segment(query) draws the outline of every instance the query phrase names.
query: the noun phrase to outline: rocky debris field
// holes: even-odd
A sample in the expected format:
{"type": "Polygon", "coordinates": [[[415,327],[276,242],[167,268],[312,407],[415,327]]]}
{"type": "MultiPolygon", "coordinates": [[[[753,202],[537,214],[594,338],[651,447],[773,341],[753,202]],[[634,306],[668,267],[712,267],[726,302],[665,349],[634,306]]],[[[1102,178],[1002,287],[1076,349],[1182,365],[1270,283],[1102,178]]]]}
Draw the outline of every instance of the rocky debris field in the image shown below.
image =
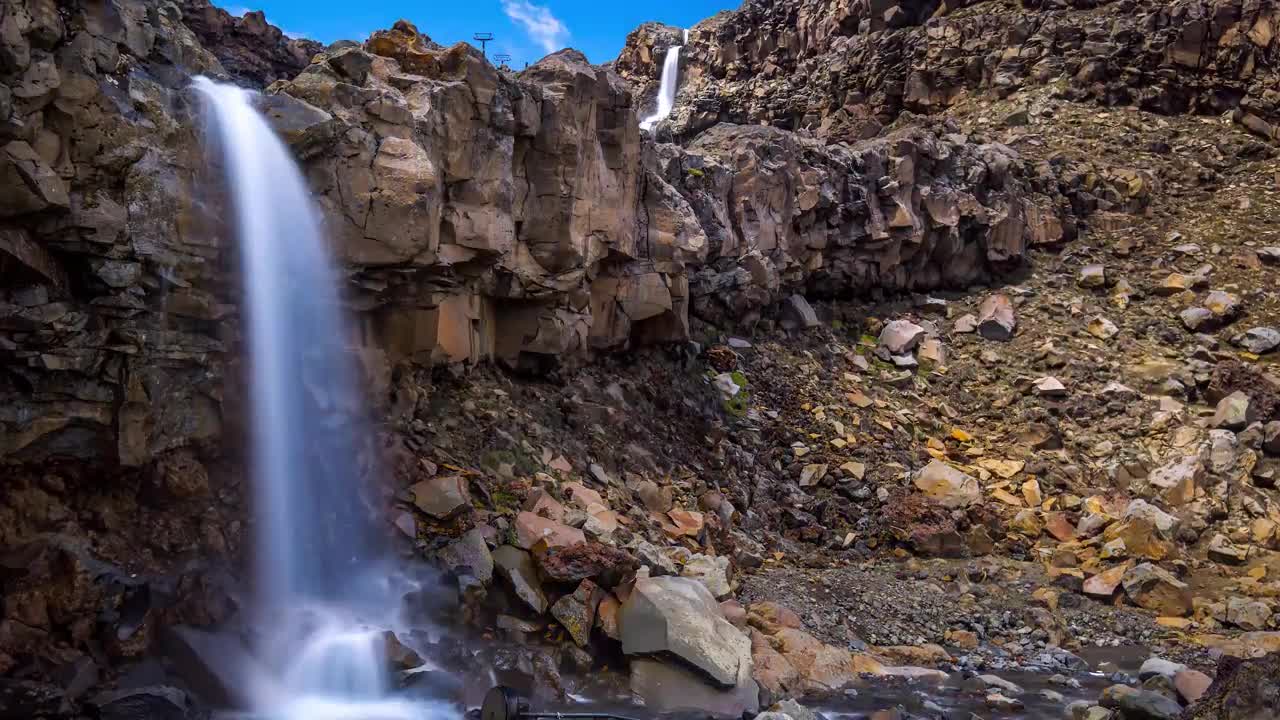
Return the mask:
{"type": "Polygon", "coordinates": [[[1275,142],[1275,8],[1252,0],[989,2],[756,0],[692,29],[677,112],[650,137],[636,127],[673,29],[643,25],[609,68],[562,50],[518,75],[497,70],[469,47],[441,48],[410,23],[323,49],[285,38],[256,13],[238,19],[208,5],[8,3],[0,16],[0,401],[0,545],[0,717],[188,717],[236,696],[225,675],[255,631],[242,612],[245,531],[238,312],[216,211],[187,190],[201,180],[182,86],[196,72],[266,86],[262,107],[300,156],[344,258],[382,444],[363,459],[388,480],[370,504],[388,513],[387,533],[421,586],[388,636],[388,664],[408,693],[473,705],[494,680],[520,688],[545,707],[644,705],[645,711],[785,720],[1009,717],[1125,720],[1275,717],[1280,636],[1280,150],[1275,142]]]}

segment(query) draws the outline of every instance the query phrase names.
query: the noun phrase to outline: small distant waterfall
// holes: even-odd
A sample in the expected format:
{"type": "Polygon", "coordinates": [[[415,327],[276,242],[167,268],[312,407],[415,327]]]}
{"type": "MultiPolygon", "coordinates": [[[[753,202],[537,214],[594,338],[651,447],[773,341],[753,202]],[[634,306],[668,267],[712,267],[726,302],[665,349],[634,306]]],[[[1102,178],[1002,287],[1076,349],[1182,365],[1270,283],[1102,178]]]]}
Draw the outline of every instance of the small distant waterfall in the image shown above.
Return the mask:
{"type": "Polygon", "coordinates": [[[372,512],[361,500],[362,463],[372,462],[373,444],[339,293],[339,279],[308,188],[290,152],[252,102],[252,92],[198,77],[193,85],[205,101],[211,143],[220,153],[234,210],[241,257],[248,345],[252,480],[255,490],[254,512],[255,614],[262,631],[258,649],[272,677],[246,678],[257,713],[275,720],[420,720],[451,715],[440,707],[393,698],[383,634],[368,621],[383,622],[397,613],[399,598],[388,581],[389,570],[372,512]]]}
{"type": "MultiPolygon", "coordinates": [[[[669,48],[666,53],[663,66],[657,98],[657,107],[654,114],[644,119],[640,124],[641,129],[651,132],[657,124],[670,115],[673,109],[678,88],[679,62],[680,55],[683,45],[677,45],[669,48]]],[[[682,41],[687,44],[688,30],[683,30],[682,41]]]]}

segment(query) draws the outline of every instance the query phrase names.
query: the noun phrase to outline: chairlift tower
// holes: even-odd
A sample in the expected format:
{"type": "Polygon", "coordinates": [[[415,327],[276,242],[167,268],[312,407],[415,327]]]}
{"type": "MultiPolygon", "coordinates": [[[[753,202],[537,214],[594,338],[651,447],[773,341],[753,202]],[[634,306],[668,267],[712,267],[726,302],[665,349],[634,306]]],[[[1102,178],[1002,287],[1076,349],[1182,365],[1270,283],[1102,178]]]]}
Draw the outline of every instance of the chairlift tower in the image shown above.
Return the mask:
{"type": "Polygon", "coordinates": [[[486,44],[494,39],[493,33],[489,32],[478,32],[473,35],[473,39],[481,43],[482,47],[482,55],[486,55],[486,44]]]}
{"type": "Polygon", "coordinates": [[[499,53],[495,55],[495,59],[501,67],[507,67],[511,59],[512,59],[510,55],[505,53],[499,53]]]}

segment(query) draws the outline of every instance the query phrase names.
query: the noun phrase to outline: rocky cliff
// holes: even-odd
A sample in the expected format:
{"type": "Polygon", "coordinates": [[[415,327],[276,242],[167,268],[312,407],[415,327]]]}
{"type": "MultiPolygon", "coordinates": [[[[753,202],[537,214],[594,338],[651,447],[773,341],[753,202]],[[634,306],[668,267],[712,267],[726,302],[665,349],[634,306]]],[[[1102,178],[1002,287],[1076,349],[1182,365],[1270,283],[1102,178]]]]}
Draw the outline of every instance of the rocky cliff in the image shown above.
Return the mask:
{"type": "MultiPolygon", "coordinates": [[[[856,147],[832,148],[778,129],[721,126],[683,147],[642,141],[630,88],[609,70],[591,67],[575,52],[558,52],[518,75],[497,70],[465,46],[441,49],[404,22],[358,46],[320,53],[295,77],[267,87],[265,106],[304,159],[349,272],[372,376],[386,378],[397,364],[499,359],[515,367],[539,368],[638,343],[688,340],[690,314],[723,327],[753,325],[765,309],[796,292],[833,296],[870,290],[962,287],[1017,264],[1028,246],[1073,238],[1077,221],[1050,168],[1029,168],[1009,149],[937,130],[907,130],[856,147]]],[[[13,268],[5,341],[16,351],[7,362],[4,456],[32,461],[59,454],[135,468],[174,448],[218,440],[234,390],[222,387],[237,335],[225,229],[217,225],[184,82],[196,73],[264,81],[293,68],[305,47],[263,27],[255,14],[234,21],[210,6],[152,8],[126,4],[79,10],[32,4],[11,5],[5,31],[11,34],[4,176],[14,189],[5,212],[6,256],[13,268]]]]}
{"type": "MultiPolygon", "coordinates": [[[[188,83],[198,73],[262,88],[261,106],[301,160],[346,273],[359,353],[385,428],[398,483],[458,501],[436,518],[414,491],[396,496],[396,526],[421,553],[452,569],[465,595],[480,555],[539,616],[551,605],[524,571],[543,579],[561,613],[618,602],[632,590],[609,569],[643,563],[730,594],[731,568],[761,566],[767,547],[868,554],[881,542],[924,555],[984,554],[1022,517],[1006,544],[1022,557],[1043,531],[1033,508],[1010,519],[976,501],[974,479],[934,467],[918,486],[952,504],[940,510],[898,482],[923,459],[910,445],[928,435],[928,457],[980,462],[1006,447],[1061,450],[1061,426],[1076,426],[1067,457],[1042,461],[1029,481],[1064,498],[1045,520],[1115,521],[1125,508],[1097,486],[1137,487],[1178,447],[1201,447],[1195,429],[1112,455],[1087,426],[1140,401],[1058,402],[1068,388],[1000,376],[989,393],[964,386],[1006,363],[989,349],[950,376],[937,322],[883,329],[853,305],[813,308],[822,301],[883,300],[916,319],[951,312],[942,299],[922,295],[1025,278],[1029,257],[1051,266],[1107,248],[1160,268],[1136,238],[1212,195],[1240,162],[1265,161],[1277,125],[1275,7],[1260,1],[985,2],[758,0],[691,29],[676,111],[653,137],[638,130],[676,28],[643,25],[608,67],[565,49],[518,73],[497,69],[466,44],[443,49],[404,20],[359,44],[292,41],[254,12],[239,19],[197,0],[174,3],[13,1],[0,15],[0,547],[4,548],[0,667],[6,694],[33,678],[58,682],[53,706],[101,684],[154,648],[166,626],[222,621],[236,608],[221,574],[236,568],[243,534],[243,415],[236,252],[188,83]],[[981,417],[1008,412],[1026,426],[985,451],[956,425],[955,405],[981,417]],[[1148,112],[1232,117],[1227,129],[1164,123],[1148,112]],[[445,379],[480,364],[552,381],[522,385],[486,368],[469,385],[445,379]],[[535,542],[548,529],[560,540],[591,539],[566,560],[535,542]],[[933,382],[953,396],[920,401],[933,382]],[[1134,114],[1114,123],[1100,106],[1134,114]]],[[[752,635],[749,648],[725,630],[733,667],[707,667],[729,709],[752,707],[751,682],[775,694],[837,685],[883,663],[821,642],[766,606],[733,621],[752,635]]],[[[1059,324],[1088,308],[1053,275],[1040,290],[1057,305],[1025,312],[1034,289],[986,299],[949,331],[958,349],[975,327],[999,340],[1044,341],[1006,364],[1039,375],[1067,364],[1052,341],[1073,335],[1059,324]]],[[[1160,379],[1188,402],[1208,394],[1212,346],[1160,379]]],[[[635,687],[705,685],[671,666],[636,660],[635,687]]],[[[1233,511],[1280,517],[1267,493],[1232,475],[1233,511]]],[[[1087,346],[1079,380],[1103,394],[1116,361],[1087,346]]],[[[1156,320],[1129,317],[1125,337],[1169,336],[1156,320]]],[[[1187,526],[1210,528],[1221,509],[1205,500],[1187,526]]],[[[1230,199],[1254,224],[1269,198],[1230,199]]],[[[504,615],[511,636],[538,635],[526,622],[504,615]]],[[[654,583],[640,594],[679,594],[680,583],[654,583]]],[[[1187,293],[1208,282],[1200,274],[1177,281],[1187,293]]],[[[697,612],[721,616],[700,590],[697,612]]],[[[53,710],[28,697],[29,715],[53,710]]]]}
{"type": "MultiPolygon", "coordinates": [[[[759,123],[810,133],[827,140],[852,142],[874,136],[902,112],[939,113],[966,97],[991,93],[1003,97],[1025,87],[1052,86],[1063,99],[1094,101],[1107,106],[1132,105],[1158,113],[1234,114],[1235,119],[1263,137],[1276,138],[1280,123],[1275,70],[1280,63],[1280,12],[1265,0],[1178,0],[1166,3],[1131,0],[808,0],[788,3],[748,0],[739,10],[721,13],[692,27],[682,59],[680,97],[670,130],[685,137],[720,122],[759,123]]],[[[646,97],[654,92],[665,48],[680,41],[671,28],[645,24],[632,33],[616,64],[619,74],[637,83],[646,97]]]]}

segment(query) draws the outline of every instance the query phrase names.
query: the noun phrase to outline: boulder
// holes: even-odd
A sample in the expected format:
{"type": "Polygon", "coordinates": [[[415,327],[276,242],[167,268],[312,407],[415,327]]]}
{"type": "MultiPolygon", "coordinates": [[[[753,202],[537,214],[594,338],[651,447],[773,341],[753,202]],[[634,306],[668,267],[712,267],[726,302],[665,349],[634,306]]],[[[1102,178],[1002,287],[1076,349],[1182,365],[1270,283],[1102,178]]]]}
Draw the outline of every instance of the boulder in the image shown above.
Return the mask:
{"type": "Polygon", "coordinates": [[[189,711],[189,703],[186,693],[176,687],[160,685],[104,692],[90,699],[89,704],[97,710],[96,716],[102,720],[187,720],[189,711]]]}
{"type": "Polygon", "coordinates": [[[1211,684],[1183,716],[1185,720],[1259,720],[1280,717],[1280,651],[1249,659],[1242,659],[1228,655],[1223,656],[1220,660],[1211,684]]]}
{"type": "Polygon", "coordinates": [[[527,511],[518,512],[514,525],[515,531],[516,545],[527,550],[532,549],[540,543],[549,548],[566,548],[586,542],[586,538],[582,530],[540,516],[527,511]]]}
{"type": "Polygon", "coordinates": [[[573,641],[580,647],[585,646],[590,638],[590,634],[595,622],[597,609],[604,592],[594,583],[589,580],[583,580],[573,593],[564,596],[551,606],[551,613],[568,632],[573,641]]]}
{"type": "Polygon", "coordinates": [[[1221,399],[1216,408],[1212,421],[1213,427],[1234,430],[1241,430],[1256,419],[1256,410],[1251,409],[1251,402],[1249,396],[1242,391],[1236,391],[1221,399]]]}
{"type": "Polygon", "coordinates": [[[492,578],[494,570],[494,561],[483,533],[480,529],[472,529],[440,551],[440,557],[446,568],[457,575],[470,575],[486,585],[492,578]]]}
{"type": "Polygon", "coordinates": [[[1200,671],[1188,668],[1184,668],[1175,673],[1173,677],[1174,687],[1185,704],[1194,704],[1202,698],[1212,683],[1212,678],[1200,671]]]}
{"type": "Polygon", "coordinates": [[[637,658],[630,661],[630,678],[631,690],[642,699],[647,710],[656,713],[672,713],[689,712],[704,716],[726,720],[737,720],[745,715],[753,715],[759,710],[759,688],[749,672],[749,664],[744,665],[737,683],[728,688],[722,688],[707,683],[703,676],[681,666],[646,658],[637,658]]]}
{"type": "Polygon", "coordinates": [[[980,306],[977,318],[977,332],[986,339],[1006,342],[1012,340],[1016,327],[1016,318],[1012,304],[1008,296],[1001,294],[994,294],[986,298],[980,306]]]}
{"type": "Polygon", "coordinates": [[[942,461],[933,460],[916,474],[914,485],[929,497],[945,507],[952,508],[966,507],[981,500],[981,490],[976,479],[942,461]]]}
{"type": "Polygon", "coordinates": [[[497,574],[509,584],[516,595],[537,614],[545,612],[548,606],[548,601],[544,593],[531,555],[526,551],[512,545],[504,545],[499,547],[491,554],[497,574]]]}
{"type": "Polygon", "coordinates": [[[1280,347],[1280,330],[1269,327],[1257,327],[1247,330],[1236,343],[1246,350],[1258,355],[1266,354],[1274,351],[1280,347]]]}
{"type": "Polygon", "coordinates": [[[710,556],[702,554],[694,554],[685,563],[680,572],[680,576],[699,580],[717,598],[725,598],[731,595],[732,591],[729,579],[729,558],[725,556],[710,556]]]}
{"type": "Polygon", "coordinates": [[[1188,454],[1172,459],[1154,470],[1148,475],[1146,482],[1150,487],[1159,493],[1164,502],[1176,507],[1190,502],[1195,496],[1195,491],[1204,470],[1202,459],[1198,453],[1188,454]]]}
{"type": "Polygon", "coordinates": [[[1193,608],[1190,588],[1166,571],[1150,563],[1142,563],[1135,566],[1124,574],[1122,581],[1126,595],[1137,605],[1157,613],[1162,616],[1184,616],[1190,614],[1193,608]]]}
{"type": "Polygon", "coordinates": [[[618,623],[623,652],[629,655],[648,655],[677,658],[721,690],[740,686],[744,677],[750,678],[751,644],[749,638],[724,618],[714,597],[702,582],[678,577],[639,578],[619,612],[618,623]]]}
{"type": "Polygon", "coordinates": [[[1182,709],[1177,701],[1157,692],[1137,689],[1122,685],[1114,685],[1104,690],[1100,703],[1104,707],[1118,711],[1122,720],[1176,720],[1182,715],[1182,709]]]}
{"type": "Polygon", "coordinates": [[[878,338],[878,346],[887,349],[892,355],[898,355],[912,351],[924,339],[926,332],[923,327],[907,320],[894,320],[885,325],[878,338]]]}
{"type": "Polygon", "coordinates": [[[460,513],[470,507],[471,502],[467,480],[462,475],[451,475],[449,476],[439,476],[417,483],[409,488],[415,506],[427,514],[438,519],[446,519],[460,513]]]}
{"type": "Polygon", "coordinates": [[[590,578],[605,588],[614,588],[636,572],[639,566],[638,560],[625,550],[597,542],[590,541],[566,547],[553,548],[538,556],[538,563],[543,576],[548,580],[561,583],[576,583],[590,578]]]}
{"type": "Polygon", "coordinates": [[[809,329],[819,325],[819,321],[815,312],[806,299],[802,295],[794,294],[787,297],[783,302],[781,310],[781,325],[788,330],[809,329]]]}
{"type": "Polygon", "coordinates": [[[1092,264],[1084,266],[1080,271],[1077,282],[1081,287],[1090,289],[1101,288],[1106,285],[1106,278],[1105,267],[1100,264],[1092,264]]]}

